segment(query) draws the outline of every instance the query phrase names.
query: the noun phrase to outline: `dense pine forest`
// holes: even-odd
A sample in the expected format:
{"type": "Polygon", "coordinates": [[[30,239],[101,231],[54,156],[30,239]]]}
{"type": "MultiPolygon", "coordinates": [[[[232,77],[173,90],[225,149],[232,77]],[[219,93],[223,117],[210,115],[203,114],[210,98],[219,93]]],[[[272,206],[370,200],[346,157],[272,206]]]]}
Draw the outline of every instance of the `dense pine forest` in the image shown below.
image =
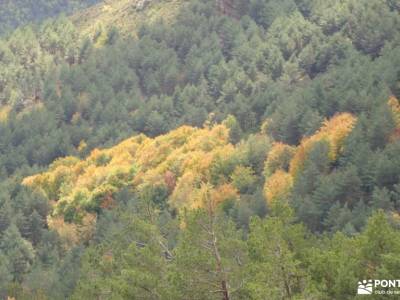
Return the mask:
{"type": "MultiPolygon", "coordinates": [[[[0,299],[199,299],[316,299],[361,299],[357,294],[358,282],[367,279],[400,279],[400,2],[395,0],[189,0],[25,1],[0,1],[0,299]]],[[[374,293],[369,299],[397,298],[374,293]]]]}

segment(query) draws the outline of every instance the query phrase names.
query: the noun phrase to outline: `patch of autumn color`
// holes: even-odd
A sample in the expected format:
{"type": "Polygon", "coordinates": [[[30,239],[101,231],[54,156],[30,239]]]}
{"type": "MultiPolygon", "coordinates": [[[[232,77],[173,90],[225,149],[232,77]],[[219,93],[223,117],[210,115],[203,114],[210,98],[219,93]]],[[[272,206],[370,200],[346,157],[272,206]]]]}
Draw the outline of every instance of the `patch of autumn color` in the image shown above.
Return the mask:
{"type": "Polygon", "coordinates": [[[397,228],[400,227],[400,214],[397,212],[391,212],[390,217],[391,220],[397,228]]]}
{"type": "Polygon", "coordinates": [[[391,109],[393,116],[394,122],[395,120],[396,127],[393,133],[391,134],[390,139],[390,140],[394,141],[399,139],[400,137],[400,103],[398,99],[394,96],[391,96],[388,101],[388,104],[391,109]]]}
{"type": "Polygon", "coordinates": [[[158,137],[154,139],[149,139],[146,143],[142,143],[139,148],[137,152],[136,159],[137,164],[146,170],[157,167],[160,164],[166,160],[173,150],[178,149],[186,145],[188,139],[196,133],[196,129],[188,126],[183,126],[165,135],[158,137]]]}
{"type": "Polygon", "coordinates": [[[279,142],[273,143],[273,145],[267,156],[267,159],[265,163],[265,175],[273,174],[277,169],[287,170],[289,166],[291,160],[295,153],[296,149],[295,147],[279,142]]]}
{"type": "Polygon", "coordinates": [[[211,214],[213,214],[218,206],[220,204],[225,201],[230,200],[236,199],[238,196],[238,192],[236,188],[229,184],[225,184],[214,188],[213,186],[208,183],[202,183],[199,188],[194,191],[192,201],[188,202],[191,204],[190,209],[204,208],[211,214]]]}
{"type": "Polygon", "coordinates": [[[67,214],[73,220],[81,218],[82,214],[104,208],[112,207],[115,203],[111,200],[118,190],[124,186],[129,186],[138,192],[145,191],[148,186],[162,185],[167,186],[170,194],[168,201],[174,207],[178,209],[192,207],[193,192],[200,187],[201,182],[209,182],[212,163],[219,157],[231,155],[236,151],[234,146],[229,143],[229,130],[223,125],[218,125],[202,129],[186,126],[174,130],[169,133],[152,139],[142,135],[132,137],[109,149],[94,149],[85,160],[69,157],[57,160],[50,167],[48,171],[25,179],[23,183],[28,186],[42,190],[55,204],[53,211],[54,216],[67,214]]]}
{"type": "Polygon", "coordinates": [[[392,111],[395,122],[398,128],[399,126],[400,128],[400,103],[398,99],[394,96],[391,96],[388,101],[388,104],[392,111]]]}
{"type": "Polygon", "coordinates": [[[239,196],[239,192],[238,191],[235,187],[230,184],[223,184],[223,185],[215,187],[211,192],[211,198],[213,201],[214,205],[219,205],[219,204],[229,200],[233,200],[237,198],[239,196]]]}
{"type": "Polygon", "coordinates": [[[83,140],[81,140],[77,148],[77,149],[79,153],[83,153],[87,148],[87,143],[83,140]]]}
{"type": "Polygon", "coordinates": [[[33,186],[38,187],[45,193],[50,200],[56,200],[58,197],[62,183],[68,180],[67,176],[71,175],[70,170],[67,166],[61,165],[54,170],[54,171],[46,173],[40,176],[32,176],[25,178],[21,183],[28,186],[33,186]]]}
{"type": "Polygon", "coordinates": [[[101,203],[100,206],[103,209],[111,209],[115,207],[116,205],[115,200],[113,198],[111,193],[107,193],[104,198],[103,198],[101,203]]]}
{"type": "Polygon", "coordinates": [[[79,112],[75,112],[72,117],[71,119],[71,123],[75,125],[78,124],[78,123],[81,119],[81,113],[79,112]]]}
{"type": "Polygon", "coordinates": [[[95,226],[96,225],[97,217],[96,215],[91,213],[92,214],[87,214],[85,215],[80,223],[77,228],[79,237],[79,240],[87,242],[92,239],[95,226]]]}
{"type": "Polygon", "coordinates": [[[335,116],[329,120],[325,121],[323,127],[315,134],[302,140],[295,153],[293,158],[290,163],[289,173],[295,177],[302,168],[309,153],[316,143],[322,141],[326,141],[329,146],[329,152],[328,156],[331,162],[334,162],[342,149],[344,139],[346,138],[353,128],[356,121],[356,117],[349,113],[342,113],[335,116]]]}
{"type": "Polygon", "coordinates": [[[176,185],[176,178],[174,173],[170,171],[166,171],[164,175],[164,183],[165,183],[167,187],[170,192],[173,191],[176,185]]]}
{"type": "MultiPolygon", "coordinates": [[[[185,206],[181,200],[181,194],[187,196],[187,189],[190,189],[187,184],[186,179],[196,177],[196,182],[204,181],[208,181],[210,177],[210,171],[211,165],[217,156],[230,156],[234,151],[234,146],[228,143],[227,129],[223,126],[223,131],[212,129],[204,129],[190,130],[191,134],[183,140],[181,137],[179,143],[174,142],[175,149],[171,147],[168,155],[156,166],[147,170],[140,174],[140,181],[137,181],[139,191],[148,184],[165,184],[164,177],[165,172],[173,172],[176,178],[176,184],[169,201],[177,208],[185,206]],[[199,141],[203,140],[204,136],[208,141],[208,146],[202,149],[198,145],[199,141]]],[[[188,129],[184,127],[185,132],[188,129]]]]}
{"type": "Polygon", "coordinates": [[[96,221],[96,216],[93,214],[86,214],[83,218],[80,224],[70,223],[64,221],[63,217],[53,217],[49,216],[47,219],[47,223],[49,228],[54,230],[58,233],[60,237],[64,247],[66,250],[70,249],[75,246],[81,241],[87,241],[91,238],[96,221]]]}
{"type": "Polygon", "coordinates": [[[170,202],[173,206],[183,208],[188,206],[192,208],[189,199],[193,199],[193,194],[196,189],[200,186],[201,182],[200,178],[192,172],[187,172],[179,178],[177,182],[176,187],[170,197],[170,202]]]}
{"type": "Polygon", "coordinates": [[[273,203],[273,202],[287,199],[290,194],[293,184],[293,177],[288,173],[282,170],[277,170],[273,175],[268,178],[265,183],[264,190],[265,196],[269,204],[273,203]]]}
{"type": "Polygon", "coordinates": [[[112,250],[109,250],[105,252],[102,257],[105,262],[110,263],[113,261],[113,254],[112,250]]]}
{"type": "Polygon", "coordinates": [[[272,122],[272,120],[270,119],[266,119],[262,124],[260,127],[260,130],[262,134],[266,135],[270,135],[270,125],[272,122]]]}
{"type": "Polygon", "coordinates": [[[394,131],[389,138],[391,142],[392,141],[393,142],[394,141],[398,141],[396,140],[400,139],[400,127],[396,127],[394,131]]]}
{"type": "Polygon", "coordinates": [[[74,246],[79,243],[79,237],[77,231],[77,225],[72,223],[68,223],[64,221],[63,217],[48,217],[47,222],[49,228],[55,230],[59,235],[62,241],[64,246],[66,249],[70,249],[74,246]]]}
{"type": "Polygon", "coordinates": [[[68,167],[73,166],[80,161],[79,158],[71,156],[66,156],[68,157],[59,158],[54,161],[53,162],[50,167],[49,169],[51,170],[55,170],[59,167],[61,166],[68,167]]]}
{"type": "Polygon", "coordinates": [[[11,110],[12,109],[10,105],[5,105],[0,108],[0,122],[6,122],[8,120],[8,116],[11,110]]]}

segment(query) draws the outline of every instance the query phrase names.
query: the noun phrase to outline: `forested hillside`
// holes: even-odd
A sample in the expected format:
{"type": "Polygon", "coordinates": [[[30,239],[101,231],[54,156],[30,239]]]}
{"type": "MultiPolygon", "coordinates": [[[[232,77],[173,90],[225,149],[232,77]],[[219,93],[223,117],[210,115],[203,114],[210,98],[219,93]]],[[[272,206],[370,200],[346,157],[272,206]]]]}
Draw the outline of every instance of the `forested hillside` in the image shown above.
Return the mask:
{"type": "MultiPolygon", "coordinates": [[[[400,231],[400,4],[392,0],[266,0],[116,1],[101,2],[70,17],[63,16],[19,28],[0,39],[0,298],[25,299],[357,299],[357,281],[372,278],[398,279],[399,275],[400,231]]],[[[6,28],[91,4],[95,1],[44,1],[40,13],[27,10],[28,5],[14,1],[0,4],[0,28],[6,28]],[[2,9],[1,5],[15,12],[19,19],[2,9]]],[[[384,295],[372,295],[372,299],[385,299],[384,295]]]]}
{"type": "Polygon", "coordinates": [[[2,0],[0,3],[0,34],[10,31],[18,26],[32,22],[37,22],[43,19],[56,16],[61,13],[67,14],[77,10],[99,2],[99,0],[37,0],[33,1],[25,0],[2,0]]]}
{"type": "Polygon", "coordinates": [[[155,0],[139,0],[135,1],[131,0],[109,0],[107,1],[101,1],[96,5],[91,6],[87,9],[81,10],[72,15],[71,19],[82,35],[92,37],[99,35],[101,31],[107,31],[111,29],[116,28],[121,35],[126,36],[137,36],[137,31],[143,23],[150,24],[162,20],[169,23],[173,21],[182,6],[186,4],[186,1],[178,0],[161,1],[155,0]]]}

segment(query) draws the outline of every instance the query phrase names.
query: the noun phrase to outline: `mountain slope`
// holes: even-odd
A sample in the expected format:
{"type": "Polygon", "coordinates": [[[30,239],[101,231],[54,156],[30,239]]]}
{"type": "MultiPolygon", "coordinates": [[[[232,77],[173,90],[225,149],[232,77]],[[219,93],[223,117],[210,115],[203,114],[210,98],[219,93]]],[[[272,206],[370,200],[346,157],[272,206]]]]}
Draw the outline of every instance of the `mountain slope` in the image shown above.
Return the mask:
{"type": "Polygon", "coordinates": [[[0,41],[0,263],[0,298],[31,299],[215,299],[224,293],[226,299],[264,299],[266,294],[272,299],[353,299],[358,281],[363,278],[396,278],[400,266],[392,258],[400,254],[400,138],[400,29],[399,7],[389,0],[265,0],[239,1],[192,0],[188,2],[153,2],[148,4],[122,0],[105,2],[74,15],[20,28],[0,41]],[[167,17],[167,22],[154,22],[157,16],[167,17]],[[136,38],[125,38],[138,32],[136,38]]]}
{"type": "Polygon", "coordinates": [[[26,24],[30,22],[38,22],[46,18],[57,16],[57,15],[62,13],[67,14],[99,2],[99,0],[55,0],[51,1],[43,0],[30,1],[24,0],[5,0],[0,2],[0,34],[6,31],[14,29],[18,26],[26,24]]]}
{"type": "Polygon", "coordinates": [[[161,19],[170,22],[175,18],[184,0],[170,0],[166,1],[152,0],[108,0],[81,11],[73,15],[71,19],[79,29],[83,36],[94,36],[100,29],[107,30],[113,27],[117,28],[124,34],[136,34],[136,30],[143,24],[150,24],[161,19]]]}

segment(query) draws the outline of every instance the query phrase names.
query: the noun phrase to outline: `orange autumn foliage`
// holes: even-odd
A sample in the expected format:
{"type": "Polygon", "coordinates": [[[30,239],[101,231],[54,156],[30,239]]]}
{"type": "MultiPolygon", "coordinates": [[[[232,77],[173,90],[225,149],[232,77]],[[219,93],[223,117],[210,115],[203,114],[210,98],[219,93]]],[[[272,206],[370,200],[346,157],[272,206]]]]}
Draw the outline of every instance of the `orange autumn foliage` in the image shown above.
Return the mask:
{"type": "Polygon", "coordinates": [[[11,112],[12,108],[10,105],[5,105],[0,107],[0,122],[6,122],[8,119],[9,113],[11,112]]]}
{"type": "Polygon", "coordinates": [[[396,123],[397,127],[400,127],[400,103],[398,99],[394,96],[391,96],[388,101],[388,104],[392,111],[393,116],[394,120],[396,123]]]}
{"type": "Polygon", "coordinates": [[[235,188],[230,184],[224,184],[218,187],[214,187],[208,183],[202,183],[198,188],[193,191],[191,198],[190,204],[187,208],[191,209],[204,208],[211,213],[218,207],[218,205],[225,201],[229,200],[233,200],[237,198],[239,193],[236,188],[235,188]]]}
{"type": "Polygon", "coordinates": [[[316,143],[322,141],[326,141],[329,146],[329,152],[328,156],[331,162],[334,162],[342,149],[344,139],[348,136],[356,122],[356,117],[349,113],[342,113],[333,117],[332,119],[325,121],[323,127],[315,134],[302,140],[296,151],[293,158],[290,163],[289,173],[293,176],[296,177],[300,170],[301,170],[308,155],[311,150],[316,143]]]}
{"type": "Polygon", "coordinates": [[[68,223],[64,221],[63,217],[54,217],[48,216],[47,223],[49,228],[55,230],[59,235],[65,249],[70,249],[75,246],[81,241],[88,241],[91,237],[94,227],[96,219],[95,215],[91,214],[87,214],[82,220],[81,224],[68,223]]]}
{"type": "Polygon", "coordinates": [[[176,185],[176,178],[174,173],[170,171],[166,171],[164,175],[164,181],[169,191],[173,191],[176,185]]]}
{"type": "Polygon", "coordinates": [[[393,133],[391,134],[390,139],[390,140],[394,141],[399,139],[400,137],[400,103],[398,99],[394,96],[391,96],[388,101],[388,104],[392,112],[393,118],[395,122],[396,126],[396,127],[393,133]]]}
{"type": "MultiPolygon", "coordinates": [[[[128,186],[140,194],[153,186],[165,186],[170,195],[169,204],[178,209],[192,207],[198,205],[190,202],[195,200],[194,194],[201,184],[210,180],[210,167],[217,157],[232,155],[235,151],[235,147],[229,143],[229,130],[223,125],[217,125],[210,128],[201,129],[187,126],[181,127],[166,134],[152,139],[142,135],[132,137],[109,149],[94,149],[86,159],[82,160],[72,157],[68,157],[57,160],[52,164],[47,172],[26,178],[22,183],[43,191],[49,199],[54,201],[53,216],[61,216],[68,212],[77,218],[96,208],[109,209],[116,205],[113,195],[123,186],[128,186]]],[[[236,193],[225,186],[215,188],[215,189],[225,197],[231,197],[236,193]]],[[[219,194],[216,199],[223,201],[219,194]]]]}
{"type": "Polygon", "coordinates": [[[270,174],[274,173],[277,169],[283,169],[283,170],[287,169],[292,158],[295,152],[296,148],[292,146],[279,142],[273,143],[273,145],[267,156],[267,159],[265,163],[265,173],[270,174]]]}
{"type": "Polygon", "coordinates": [[[215,204],[216,205],[217,205],[226,201],[235,199],[239,196],[239,192],[238,191],[235,187],[230,184],[224,184],[222,185],[217,187],[212,190],[211,196],[215,204]]]}
{"type": "Polygon", "coordinates": [[[111,193],[110,192],[106,194],[101,203],[100,206],[103,209],[111,209],[115,207],[116,205],[115,200],[113,198],[111,193]]]}
{"type": "Polygon", "coordinates": [[[293,183],[293,177],[288,173],[282,170],[277,170],[273,175],[268,178],[265,183],[264,190],[265,196],[269,204],[273,203],[273,202],[287,199],[290,194],[293,183]]]}
{"type": "Polygon", "coordinates": [[[276,201],[285,201],[290,195],[293,183],[298,173],[302,170],[304,163],[315,144],[321,141],[327,142],[329,149],[328,157],[331,162],[335,161],[342,150],[344,140],[351,131],[356,121],[355,117],[348,113],[343,113],[335,116],[331,119],[326,121],[319,131],[315,134],[302,140],[299,146],[296,148],[280,143],[275,143],[268,154],[265,164],[265,172],[266,179],[264,187],[264,193],[268,203],[270,204],[276,201]],[[286,170],[289,164],[289,171],[286,170]]]}

